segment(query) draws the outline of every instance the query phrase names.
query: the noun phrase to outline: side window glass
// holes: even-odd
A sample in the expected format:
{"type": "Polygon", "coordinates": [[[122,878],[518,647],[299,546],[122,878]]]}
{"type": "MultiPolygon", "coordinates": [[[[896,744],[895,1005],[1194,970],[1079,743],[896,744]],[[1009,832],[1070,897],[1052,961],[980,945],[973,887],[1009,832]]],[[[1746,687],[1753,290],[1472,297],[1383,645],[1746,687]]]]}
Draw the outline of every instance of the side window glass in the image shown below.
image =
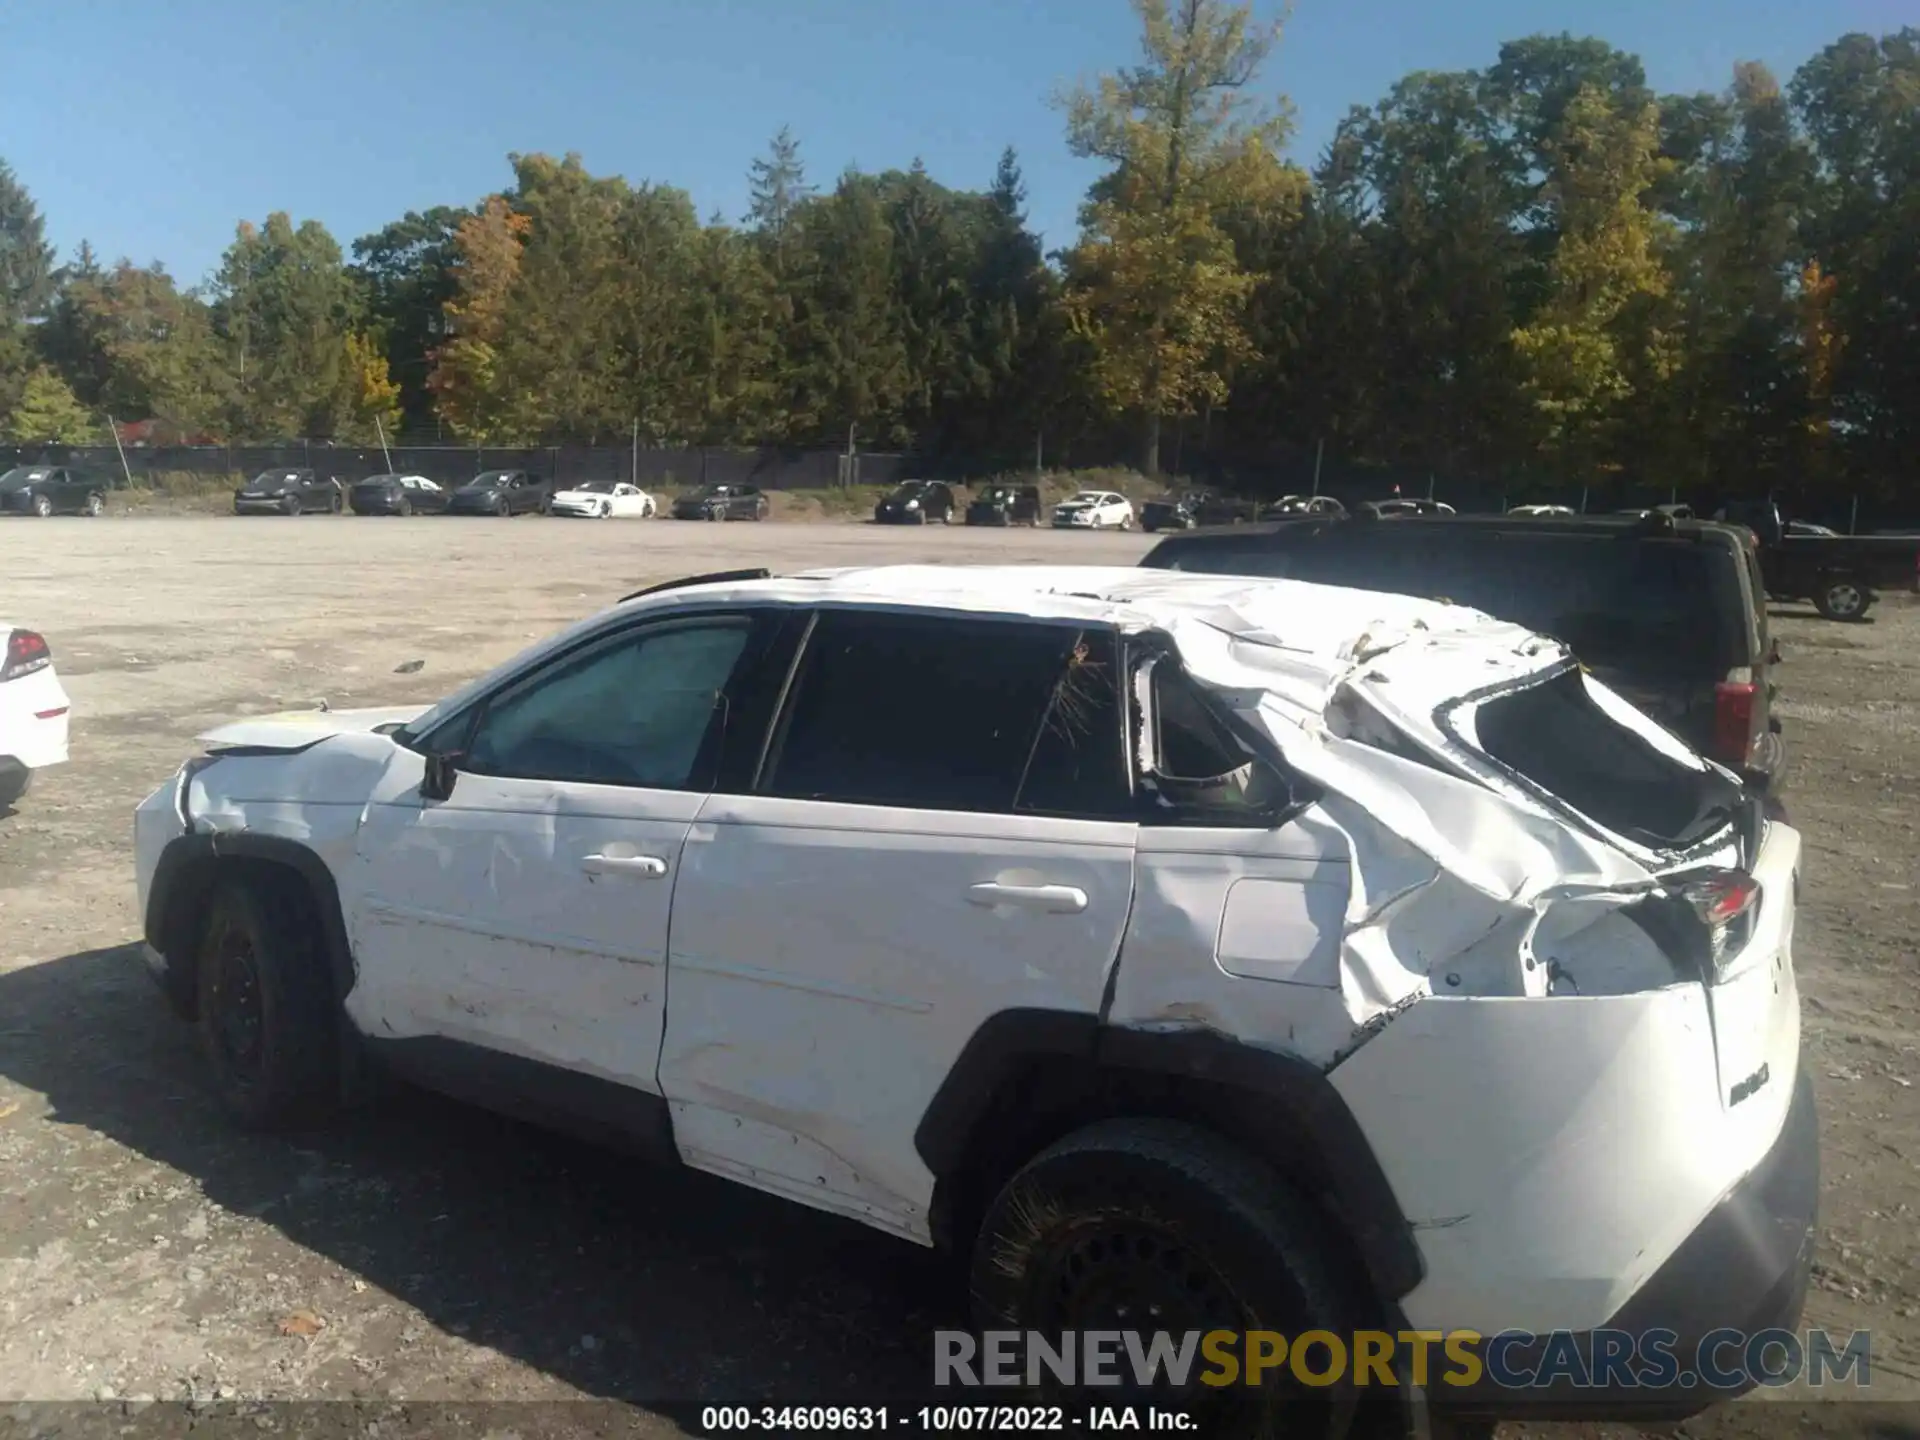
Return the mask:
{"type": "Polygon", "coordinates": [[[1152,744],[1142,788],[1144,792],[1143,820],[1150,824],[1264,828],[1272,824],[1292,801],[1287,777],[1243,744],[1202,698],[1197,687],[1171,655],[1152,660],[1146,672],[1152,722],[1152,744]]]}
{"type": "Polygon", "coordinates": [[[827,611],[816,625],[762,785],[763,792],[791,798],[938,810],[1011,812],[1041,725],[1054,701],[1055,686],[1078,634],[1070,627],[959,617],[827,611]]]}
{"type": "Polygon", "coordinates": [[[721,715],[721,695],[748,641],[751,623],[743,618],[654,627],[529,678],[522,686],[488,704],[479,719],[461,767],[475,773],[506,777],[670,789],[692,788],[706,779],[697,772],[710,734],[721,715]]]}
{"type": "Polygon", "coordinates": [[[1117,635],[1109,631],[1087,631],[1077,635],[1054,685],[1053,697],[1028,761],[1016,808],[1024,813],[1095,819],[1132,819],[1134,802],[1129,773],[1117,635]]]}

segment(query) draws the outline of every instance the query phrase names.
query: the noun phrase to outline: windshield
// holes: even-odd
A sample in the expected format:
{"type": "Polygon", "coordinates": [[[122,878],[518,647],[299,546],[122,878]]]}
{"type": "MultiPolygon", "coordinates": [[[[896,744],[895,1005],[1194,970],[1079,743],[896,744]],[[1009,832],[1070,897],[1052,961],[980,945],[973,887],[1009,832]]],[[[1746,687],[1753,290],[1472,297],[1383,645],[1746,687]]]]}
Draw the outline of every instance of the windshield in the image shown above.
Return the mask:
{"type": "Polygon", "coordinates": [[[0,491],[9,491],[21,489],[31,484],[48,478],[51,472],[45,468],[13,468],[0,477],[0,491]]]}
{"type": "Polygon", "coordinates": [[[498,471],[484,473],[476,477],[463,488],[474,489],[494,489],[506,484],[511,477],[511,472],[498,471]]]}
{"type": "Polygon", "coordinates": [[[891,498],[903,500],[920,498],[924,496],[930,487],[927,481],[908,481],[900,484],[893,493],[891,498]]]}
{"type": "Polygon", "coordinates": [[[583,481],[570,485],[568,489],[578,492],[603,493],[612,493],[619,482],[595,479],[583,481]]]}
{"type": "Polygon", "coordinates": [[[1102,496],[1097,492],[1078,492],[1069,498],[1066,504],[1097,504],[1102,502],[1102,496]]]}
{"type": "Polygon", "coordinates": [[[368,477],[359,483],[363,487],[390,487],[402,483],[401,477],[390,474],[368,477]]]}
{"type": "Polygon", "coordinates": [[[249,484],[249,488],[257,490],[277,490],[298,482],[300,478],[298,472],[287,471],[283,472],[263,472],[255,477],[249,484]]]}

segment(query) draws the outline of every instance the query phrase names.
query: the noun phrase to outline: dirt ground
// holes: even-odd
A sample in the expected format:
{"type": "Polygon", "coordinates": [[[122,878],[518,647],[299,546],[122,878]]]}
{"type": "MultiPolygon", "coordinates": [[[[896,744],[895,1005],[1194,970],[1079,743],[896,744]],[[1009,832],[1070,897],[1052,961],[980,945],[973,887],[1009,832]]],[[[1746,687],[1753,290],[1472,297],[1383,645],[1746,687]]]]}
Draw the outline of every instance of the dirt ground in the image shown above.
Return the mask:
{"type": "MultiPolygon", "coordinates": [[[[892,560],[1133,562],[1152,541],[1138,536],[817,525],[174,516],[0,524],[0,617],[46,632],[75,706],[72,755],[0,822],[0,1434],[81,1433],[85,1417],[142,1413],[147,1400],[215,1407],[264,1400],[361,1400],[330,1413],[354,1433],[543,1431],[531,1401],[599,1400],[599,1432],[681,1434],[651,1403],[663,1395],[724,1403],[916,1390],[926,1381],[931,1327],[961,1323],[956,1287],[931,1257],[861,1229],[702,1175],[661,1173],[412,1092],[344,1130],[298,1143],[239,1137],[215,1116],[189,1043],[138,967],[130,808],[192,751],[194,733],[233,715],[299,706],[425,702],[627,591],[678,574],[755,565],[786,569],[892,560]],[[13,1402],[128,1401],[68,1413],[13,1402]]],[[[1688,1435],[1920,1433],[1920,949],[1920,606],[1891,601],[1857,627],[1779,611],[1781,712],[1795,763],[1786,803],[1810,851],[1798,942],[1808,1049],[1823,1108],[1824,1232],[1805,1324],[1874,1332],[1872,1398],[1913,1405],[1739,1403],[1687,1424],[1688,1435]]]]}

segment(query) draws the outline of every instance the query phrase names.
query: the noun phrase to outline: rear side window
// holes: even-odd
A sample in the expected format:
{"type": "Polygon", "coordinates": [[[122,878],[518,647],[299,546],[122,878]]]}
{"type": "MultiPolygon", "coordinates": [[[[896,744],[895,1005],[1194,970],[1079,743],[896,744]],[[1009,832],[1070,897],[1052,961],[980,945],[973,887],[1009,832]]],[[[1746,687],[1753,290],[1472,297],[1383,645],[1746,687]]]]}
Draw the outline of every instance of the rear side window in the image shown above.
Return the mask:
{"type": "Polygon", "coordinates": [[[1608,714],[1593,698],[1580,671],[1569,667],[1551,680],[1489,700],[1474,711],[1471,722],[1478,747],[1498,763],[1614,833],[1655,847],[1684,846],[1707,837],[1723,824],[1741,799],[1738,785],[1715,770],[1696,770],[1667,755],[1608,714]]]}
{"type": "Polygon", "coordinates": [[[950,811],[1083,814],[1124,774],[1110,635],[1063,626],[959,616],[914,616],[858,611],[825,611],[808,642],[791,700],[774,741],[762,791],[791,798],[950,811]],[[1031,771],[1027,799],[1020,792],[1031,771]]]}

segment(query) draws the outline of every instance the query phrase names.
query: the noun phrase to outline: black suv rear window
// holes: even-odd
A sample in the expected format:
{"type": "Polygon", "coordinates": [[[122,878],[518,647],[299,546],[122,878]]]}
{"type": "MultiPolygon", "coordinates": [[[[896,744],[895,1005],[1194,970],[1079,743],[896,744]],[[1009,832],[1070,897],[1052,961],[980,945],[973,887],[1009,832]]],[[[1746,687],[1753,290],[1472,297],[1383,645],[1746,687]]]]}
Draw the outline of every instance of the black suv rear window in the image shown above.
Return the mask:
{"type": "Polygon", "coordinates": [[[1563,640],[1592,665],[1696,671],[1715,667],[1740,647],[1739,621],[1713,572],[1726,557],[1718,547],[1690,540],[1575,533],[1516,534],[1492,530],[1440,530],[1416,523],[1394,522],[1361,530],[1344,527],[1263,537],[1245,546],[1172,546],[1157,564],[1180,570],[1258,575],[1449,600],[1563,640]]]}

